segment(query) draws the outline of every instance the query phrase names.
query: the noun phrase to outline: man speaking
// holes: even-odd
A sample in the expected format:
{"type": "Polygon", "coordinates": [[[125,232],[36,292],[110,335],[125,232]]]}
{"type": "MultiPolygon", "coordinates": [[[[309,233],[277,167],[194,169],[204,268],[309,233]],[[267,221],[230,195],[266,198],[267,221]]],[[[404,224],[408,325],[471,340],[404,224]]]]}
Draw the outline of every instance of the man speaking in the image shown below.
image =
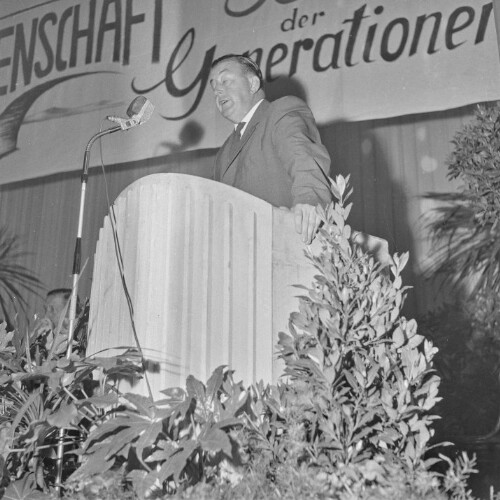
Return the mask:
{"type": "Polygon", "coordinates": [[[215,163],[214,179],[242,190],[262,199],[277,207],[288,207],[294,212],[295,227],[305,243],[311,243],[321,222],[316,210],[317,204],[326,205],[332,198],[327,175],[330,167],[329,154],[323,145],[311,111],[303,100],[289,95],[271,102],[266,101],[261,71],[253,60],[245,56],[230,54],[213,61],[210,73],[210,84],[215,95],[216,105],[220,113],[235,125],[235,129],[217,153],[215,163]]]}

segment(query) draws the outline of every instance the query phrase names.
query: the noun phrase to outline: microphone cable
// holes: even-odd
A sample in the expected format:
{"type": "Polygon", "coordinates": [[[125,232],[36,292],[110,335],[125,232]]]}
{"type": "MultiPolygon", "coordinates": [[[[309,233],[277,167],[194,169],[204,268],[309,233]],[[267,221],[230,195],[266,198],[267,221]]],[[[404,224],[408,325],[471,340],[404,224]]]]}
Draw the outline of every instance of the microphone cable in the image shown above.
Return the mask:
{"type": "MultiPolygon", "coordinates": [[[[152,401],[154,400],[152,391],[146,368],[146,362],[135,324],[133,303],[130,295],[125,276],[123,258],[116,225],[117,225],[116,217],[114,209],[114,204],[111,204],[103,157],[103,151],[101,139],[99,138],[100,165],[103,174],[106,199],[109,209],[108,213],[113,237],[116,260],[117,262],[121,281],[127,304],[133,333],[137,348],[141,358],[141,363],[149,395],[152,401]]],[[[102,131],[103,124],[106,119],[102,119],[100,125],[100,131],[102,131]]]]}

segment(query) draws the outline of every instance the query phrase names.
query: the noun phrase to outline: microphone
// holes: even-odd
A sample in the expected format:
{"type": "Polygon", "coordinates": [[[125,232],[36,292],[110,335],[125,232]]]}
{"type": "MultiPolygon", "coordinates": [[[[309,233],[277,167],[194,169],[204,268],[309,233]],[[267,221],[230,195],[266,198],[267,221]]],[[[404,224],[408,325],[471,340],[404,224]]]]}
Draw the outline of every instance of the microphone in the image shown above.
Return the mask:
{"type": "Polygon", "coordinates": [[[128,108],[126,113],[129,118],[123,118],[115,116],[106,116],[107,120],[119,124],[122,130],[127,130],[131,128],[144,123],[149,120],[153,112],[154,108],[153,104],[144,96],[137,96],[131,103],[128,108]]]}

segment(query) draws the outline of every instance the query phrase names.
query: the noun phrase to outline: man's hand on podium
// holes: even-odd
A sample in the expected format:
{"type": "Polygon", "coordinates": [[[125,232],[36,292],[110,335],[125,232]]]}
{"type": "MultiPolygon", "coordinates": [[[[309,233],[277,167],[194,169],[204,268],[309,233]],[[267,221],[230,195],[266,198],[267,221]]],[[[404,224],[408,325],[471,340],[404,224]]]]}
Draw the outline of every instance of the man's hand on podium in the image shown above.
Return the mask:
{"type": "MultiPolygon", "coordinates": [[[[315,206],[307,204],[297,204],[290,209],[294,216],[295,230],[301,237],[302,241],[306,244],[311,244],[316,234],[322,219],[318,214],[315,206]]],[[[279,207],[284,210],[289,210],[285,207],[279,207]]]]}

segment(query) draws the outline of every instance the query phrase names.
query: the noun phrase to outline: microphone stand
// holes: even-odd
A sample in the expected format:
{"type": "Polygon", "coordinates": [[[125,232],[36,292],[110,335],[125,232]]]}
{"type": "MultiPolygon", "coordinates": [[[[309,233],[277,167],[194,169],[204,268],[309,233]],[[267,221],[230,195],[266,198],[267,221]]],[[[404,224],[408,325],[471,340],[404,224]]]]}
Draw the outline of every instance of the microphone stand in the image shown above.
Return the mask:
{"type": "MultiPolygon", "coordinates": [[[[72,353],[72,344],[75,324],[78,292],[78,281],[80,276],[81,266],[81,242],[83,222],[83,218],[85,203],[85,199],[91,148],[95,141],[103,136],[122,130],[122,126],[115,126],[99,132],[90,138],[85,149],[83,165],[81,177],[81,191],[77,233],[74,255],[72,274],[72,291],[70,299],[69,312],[69,326],[68,330],[66,358],[69,359],[72,353]]],[[[64,439],[65,431],[62,427],[59,431],[59,438],[57,450],[57,475],[55,483],[56,493],[60,494],[62,479],[62,470],[64,451],[64,439]]]]}
{"type": "Polygon", "coordinates": [[[88,172],[90,157],[90,151],[95,141],[103,136],[122,130],[122,126],[115,126],[99,132],[90,139],[85,149],[83,167],[81,177],[81,189],[80,206],[77,232],[74,255],[72,274],[73,279],[72,284],[72,292],[70,300],[69,313],[69,319],[68,340],[66,357],[70,358],[72,351],[72,344],[74,329],[76,318],[76,312],[78,292],[78,281],[80,276],[81,266],[81,242],[85,201],[86,189],[88,178],[88,172]]]}

